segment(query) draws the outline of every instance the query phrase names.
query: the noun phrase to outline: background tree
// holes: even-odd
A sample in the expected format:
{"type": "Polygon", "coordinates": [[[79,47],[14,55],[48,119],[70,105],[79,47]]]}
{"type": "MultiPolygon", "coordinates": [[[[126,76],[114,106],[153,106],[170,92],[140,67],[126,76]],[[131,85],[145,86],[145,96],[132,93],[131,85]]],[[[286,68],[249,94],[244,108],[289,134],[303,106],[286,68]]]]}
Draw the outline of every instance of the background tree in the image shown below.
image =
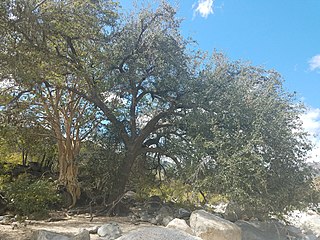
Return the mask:
{"type": "Polygon", "coordinates": [[[295,101],[294,96],[284,91],[282,87],[282,80],[279,74],[274,71],[252,66],[239,62],[228,62],[225,57],[220,54],[215,54],[213,59],[200,76],[207,84],[205,91],[196,99],[200,100],[198,109],[194,113],[189,137],[197,150],[198,155],[190,162],[189,166],[193,180],[198,180],[204,189],[227,195],[229,199],[235,201],[256,213],[265,214],[283,212],[307,202],[305,198],[311,187],[312,175],[310,169],[306,163],[308,150],[312,149],[310,143],[307,139],[307,135],[302,128],[300,116],[304,110],[303,106],[295,101]],[[201,119],[201,121],[194,121],[194,118],[201,119]]]}
{"type": "Polygon", "coordinates": [[[179,32],[180,21],[175,18],[175,9],[163,2],[156,10],[144,9],[139,13],[128,16],[123,25],[118,25],[110,37],[110,41],[105,47],[105,55],[104,66],[95,78],[83,78],[86,84],[87,90],[68,88],[93,103],[101,110],[120,139],[120,146],[124,154],[124,158],[119,167],[119,178],[114,193],[109,197],[109,201],[113,201],[124,192],[133,166],[136,160],[140,156],[159,154],[170,157],[179,165],[178,160],[167,151],[165,147],[167,134],[176,134],[180,128],[174,124],[175,119],[183,117],[190,108],[189,95],[196,90],[196,82],[194,76],[196,69],[196,56],[188,53],[188,42],[182,38],[179,32]]]}

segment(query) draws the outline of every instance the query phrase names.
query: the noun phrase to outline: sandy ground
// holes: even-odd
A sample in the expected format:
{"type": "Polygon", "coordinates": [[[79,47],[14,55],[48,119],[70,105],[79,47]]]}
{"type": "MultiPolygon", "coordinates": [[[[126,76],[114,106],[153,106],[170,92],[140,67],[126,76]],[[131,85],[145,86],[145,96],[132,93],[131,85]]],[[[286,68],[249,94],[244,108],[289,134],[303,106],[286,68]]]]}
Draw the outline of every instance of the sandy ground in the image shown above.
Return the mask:
{"type": "MultiPolygon", "coordinates": [[[[114,222],[118,223],[121,229],[124,233],[142,226],[151,226],[147,223],[142,223],[136,224],[132,223],[128,218],[124,217],[95,217],[91,223],[89,215],[78,215],[76,216],[68,217],[63,220],[50,222],[48,221],[42,221],[26,220],[23,224],[16,223],[0,224],[0,240],[27,240],[31,239],[32,233],[33,231],[41,229],[62,233],[76,234],[83,229],[88,229],[96,226],[100,226],[107,223],[114,222]]],[[[96,234],[90,234],[90,239],[95,240],[99,239],[99,236],[96,234]]]]}

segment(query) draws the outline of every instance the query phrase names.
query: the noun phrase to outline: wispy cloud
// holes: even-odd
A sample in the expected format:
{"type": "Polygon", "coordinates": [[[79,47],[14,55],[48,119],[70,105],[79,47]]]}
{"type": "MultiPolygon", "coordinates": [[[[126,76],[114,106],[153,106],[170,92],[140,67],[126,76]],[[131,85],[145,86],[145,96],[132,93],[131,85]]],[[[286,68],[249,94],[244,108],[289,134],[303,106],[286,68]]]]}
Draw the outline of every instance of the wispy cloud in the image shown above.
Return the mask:
{"type": "Polygon", "coordinates": [[[318,70],[316,69],[320,70],[320,54],[317,55],[313,57],[309,60],[309,67],[311,71],[318,70]]]}
{"type": "Polygon", "coordinates": [[[313,108],[301,116],[301,119],[303,123],[303,128],[310,134],[310,138],[311,142],[315,145],[310,155],[309,161],[314,162],[312,161],[320,162],[320,109],[318,108],[313,108]]]}
{"type": "Polygon", "coordinates": [[[203,17],[206,18],[211,14],[213,14],[213,6],[214,0],[198,0],[198,2],[192,6],[195,8],[194,12],[195,14],[198,13],[203,17]]]}

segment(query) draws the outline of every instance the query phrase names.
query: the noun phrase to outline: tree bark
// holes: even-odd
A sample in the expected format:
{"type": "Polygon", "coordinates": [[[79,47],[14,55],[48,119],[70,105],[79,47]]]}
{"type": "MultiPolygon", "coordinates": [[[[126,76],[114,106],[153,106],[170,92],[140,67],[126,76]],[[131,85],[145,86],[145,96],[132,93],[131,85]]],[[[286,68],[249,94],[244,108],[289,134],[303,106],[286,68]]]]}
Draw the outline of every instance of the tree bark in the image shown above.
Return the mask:
{"type": "Polygon", "coordinates": [[[115,182],[115,188],[108,198],[108,203],[110,203],[114,202],[125,193],[126,189],[130,176],[131,170],[136,159],[139,154],[138,149],[134,149],[134,146],[129,146],[124,160],[120,166],[118,170],[118,173],[119,177],[117,182],[115,182]]]}
{"type": "Polygon", "coordinates": [[[78,174],[78,167],[76,164],[75,159],[79,152],[79,147],[75,145],[75,146],[66,143],[68,142],[63,140],[58,140],[59,163],[59,181],[62,185],[66,187],[67,192],[71,195],[72,200],[72,204],[68,207],[73,207],[76,203],[79,198],[81,193],[79,183],[77,178],[78,174]]]}

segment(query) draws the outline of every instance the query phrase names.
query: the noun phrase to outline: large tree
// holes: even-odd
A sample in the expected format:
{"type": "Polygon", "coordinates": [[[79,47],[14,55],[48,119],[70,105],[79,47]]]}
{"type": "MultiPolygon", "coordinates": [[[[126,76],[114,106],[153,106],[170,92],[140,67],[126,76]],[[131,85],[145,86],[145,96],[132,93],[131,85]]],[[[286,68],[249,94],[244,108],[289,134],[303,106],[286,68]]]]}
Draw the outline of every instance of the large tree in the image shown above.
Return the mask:
{"type": "Polygon", "coordinates": [[[283,89],[281,76],[275,71],[252,66],[241,62],[230,62],[221,54],[215,54],[213,59],[200,76],[207,84],[205,91],[197,97],[200,106],[191,115],[189,136],[198,154],[189,163],[189,176],[193,182],[197,181],[202,188],[218,193],[227,195],[230,200],[236,201],[244,207],[263,214],[283,212],[306,202],[307,193],[311,188],[312,175],[306,162],[311,146],[306,134],[303,130],[300,117],[304,110],[303,105],[295,100],[294,95],[288,93],[283,89]],[[200,117],[201,121],[193,120],[200,117]]]}
{"type": "Polygon", "coordinates": [[[80,195],[80,189],[77,178],[78,170],[75,162],[80,150],[80,145],[94,127],[99,120],[98,113],[89,102],[64,87],[66,86],[74,88],[82,83],[76,78],[74,72],[84,72],[84,68],[91,65],[91,58],[94,54],[88,48],[92,47],[95,42],[105,41],[107,28],[113,20],[115,15],[111,10],[115,5],[109,1],[4,1],[0,4],[0,24],[2,31],[0,36],[1,46],[1,68],[0,72],[3,88],[8,96],[6,102],[8,108],[22,104],[28,106],[28,111],[33,112],[33,121],[52,131],[57,143],[59,167],[59,180],[71,195],[73,206],[80,195]],[[78,51],[74,52],[76,47],[78,51]]]}
{"type": "Polygon", "coordinates": [[[192,106],[190,95],[198,88],[195,76],[197,64],[197,56],[191,54],[188,50],[188,42],[181,36],[179,31],[180,21],[176,19],[176,9],[163,2],[156,10],[146,8],[137,13],[128,16],[123,24],[119,24],[110,37],[110,41],[105,47],[105,59],[103,63],[99,78],[84,78],[87,87],[86,91],[69,88],[98,106],[107,118],[121,140],[122,150],[125,156],[123,161],[120,165],[119,172],[120,177],[116,186],[116,190],[110,197],[110,201],[122,194],[128,181],[132,167],[139,156],[157,154],[171,158],[179,166],[179,160],[168,152],[165,147],[166,139],[169,135],[176,135],[178,140],[179,127],[174,122],[185,115],[192,106]]]}

